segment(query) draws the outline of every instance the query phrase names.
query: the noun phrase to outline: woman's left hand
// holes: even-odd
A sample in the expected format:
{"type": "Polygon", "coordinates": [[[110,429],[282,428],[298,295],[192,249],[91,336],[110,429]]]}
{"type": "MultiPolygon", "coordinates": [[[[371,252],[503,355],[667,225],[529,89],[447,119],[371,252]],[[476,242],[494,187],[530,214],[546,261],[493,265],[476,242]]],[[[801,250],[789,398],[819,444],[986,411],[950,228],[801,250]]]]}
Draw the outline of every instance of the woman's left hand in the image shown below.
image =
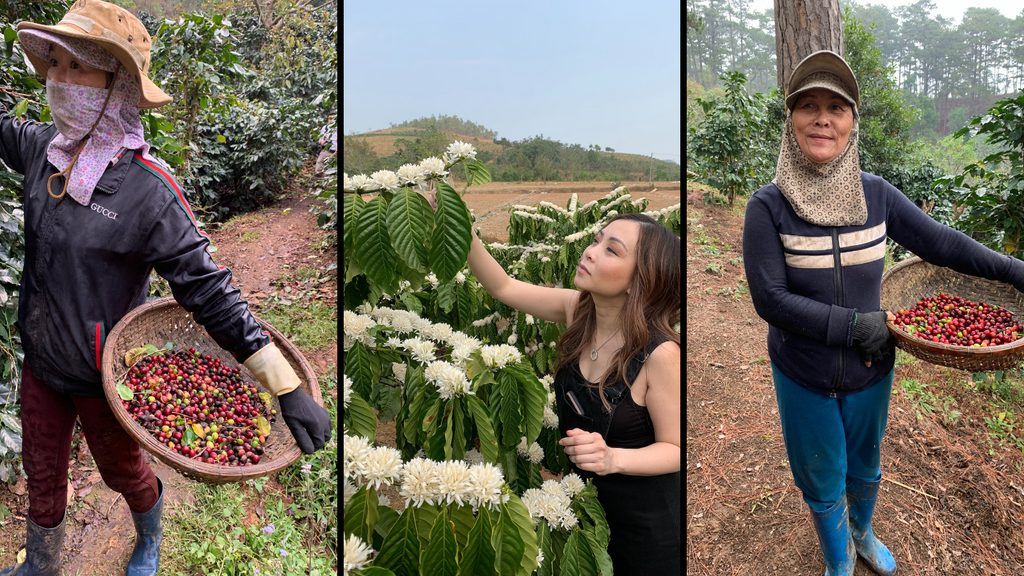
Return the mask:
{"type": "Polygon", "coordinates": [[[606,475],[615,472],[614,449],[607,446],[600,433],[589,433],[577,428],[567,431],[567,437],[561,439],[558,443],[563,446],[567,456],[581,470],[592,472],[600,476],[606,475]]]}

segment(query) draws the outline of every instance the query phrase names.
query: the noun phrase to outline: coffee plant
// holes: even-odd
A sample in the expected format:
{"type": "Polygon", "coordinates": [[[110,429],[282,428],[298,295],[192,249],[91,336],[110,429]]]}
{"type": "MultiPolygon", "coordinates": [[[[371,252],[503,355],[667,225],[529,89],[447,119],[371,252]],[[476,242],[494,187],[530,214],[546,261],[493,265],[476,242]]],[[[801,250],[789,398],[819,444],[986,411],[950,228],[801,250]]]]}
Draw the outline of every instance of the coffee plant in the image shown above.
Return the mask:
{"type": "MultiPolygon", "coordinates": [[[[470,242],[472,217],[459,194],[442,179],[460,162],[470,175],[466,187],[490,181],[490,175],[471,147],[456,141],[442,158],[429,158],[398,170],[344,178],[343,226],[345,293],[344,347],[345,399],[346,557],[369,559],[370,549],[379,553],[364,573],[427,573],[456,563],[463,573],[551,574],[611,573],[607,523],[593,487],[571,473],[562,481],[575,489],[540,479],[541,466],[557,474],[569,471],[568,461],[557,443],[559,434],[551,376],[556,360],[555,344],[566,326],[526,316],[492,299],[465,268],[470,242]],[[402,515],[380,502],[374,488],[394,483],[408,500],[402,515]],[[397,448],[371,448],[377,424],[395,419],[397,448]],[[377,192],[366,202],[360,194],[377,192]]],[[[642,212],[648,200],[633,200],[623,187],[601,199],[579,207],[575,194],[564,209],[549,203],[513,207],[509,244],[492,244],[487,248],[510,274],[538,284],[571,286],[572,273],[589,237],[617,212],[642,212]]],[[[678,205],[650,214],[679,234],[680,220],[678,205]]]]}

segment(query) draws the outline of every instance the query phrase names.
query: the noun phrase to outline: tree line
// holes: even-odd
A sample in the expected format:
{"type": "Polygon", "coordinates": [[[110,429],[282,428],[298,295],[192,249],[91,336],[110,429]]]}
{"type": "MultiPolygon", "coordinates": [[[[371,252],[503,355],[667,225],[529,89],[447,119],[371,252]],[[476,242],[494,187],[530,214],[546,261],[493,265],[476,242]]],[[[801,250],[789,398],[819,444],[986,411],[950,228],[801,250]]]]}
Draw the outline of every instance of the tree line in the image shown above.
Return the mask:
{"type": "MultiPolygon", "coordinates": [[[[1011,20],[994,8],[966,8],[959,24],[937,14],[935,4],[927,0],[920,0],[894,9],[881,5],[847,4],[853,13],[874,34],[884,67],[891,66],[896,84],[909,104],[921,110],[922,116],[914,131],[919,133],[931,128],[941,135],[960,128],[968,117],[982,112],[1001,95],[1009,95],[1024,89],[1024,11],[1011,20]]],[[[777,86],[774,10],[751,11],[751,0],[699,0],[688,4],[687,77],[707,89],[717,86],[719,75],[728,71],[741,71],[747,76],[749,93],[766,92],[777,86]]]]}

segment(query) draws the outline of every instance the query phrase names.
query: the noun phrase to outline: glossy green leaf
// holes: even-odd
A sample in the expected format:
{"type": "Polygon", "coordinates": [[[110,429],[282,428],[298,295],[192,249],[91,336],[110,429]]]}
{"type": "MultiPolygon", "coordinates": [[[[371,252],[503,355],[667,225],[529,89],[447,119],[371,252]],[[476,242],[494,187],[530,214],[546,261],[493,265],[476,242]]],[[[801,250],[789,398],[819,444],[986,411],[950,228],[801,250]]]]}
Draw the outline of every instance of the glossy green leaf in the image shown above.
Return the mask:
{"type": "Polygon", "coordinates": [[[613,571],[613,563],[607,551],[607,543],[602,547],[599,543],[597,536],[589,530],[582,530],[578,532],[584,536],[590,549],[594,554],[594,559],[600,572],[604,574],[611,574],[613,571]]]}
{"type": "Polygon", "coordinates": [[[536,532],[538,540],[538,546],[542,553],[543,557],[542,562],[538,565],[537,576],[555,576],[557,568],[556,559],[552,543],[551,534],[545,519],[540,518],[536,532]]]}
{"type": "Polygon", "coordinates": [[[395,292],[397,261],[386,224],[387,204],[382,196],[377,196],[369,201],[359,214],[353,246],[356,252],[356,258],[368,278],[384,291],[395,292]]]}
{"type": "Polygon", "coordinates": [[[378,499],[376,491],[365,485],[358,489],[356,493],[350,499],[344,510],[344,534],[349,535],[356,535],[365,542],[370,542],[374,526],[378,519],[378,499]]]}
{"type": "Polygon", "coordinates": [[[498,456],[498,444],[495,436],[493,424],[486,406],[483,401],[478,398],[474,395],[466,396],[466,402],[474,419],[480,442],[480,451],[485,461],[491,463],[496,463],[498,456]]]}
{"type": "MultiPolygon", "coordinates": [[[[417,508],[409,507],[403,512],[385,537],[380,550],[374,561],[375,566],[389,569],[397,576],[419,576],[419,556],[421,547],[416,524],[417,508]]],[[[348,510],[346,506],[345,514],[347,518],[348,510]]]]}
{"type": "Polygon", "coordinates": [[[423,547],[429,542],[430,532],[434,524],[436,518],[440,512],[440,506],[436,505],[425,504],[418,509],[417,516],[417,532],[423,547]]]}
{"type": "Polygon", "coordinates": [[[460,550],[466,549],[469,534],[475,522],[475,518],[473,514],[472,507],[467,504],[461,506],[454,504],[451,507],[450,519],[454,525],[457,544],[460,550]]]}
{"type": "Polygon", "coordinates": [[[451,281],[466,264],[471,242],[471,221],[469,212],[463,201],[456,191],[444,182],[438,182],[436,195],[437,207],[435,214],[435,225],[431,238],[431,246],[428,254],[430,267],[441,283],[451,281]]]}
{"type": "MultiPolygon", "coordinates": [[[[519,576],[529,576],[537,567],[536,560],[537,556],[538,540],[532,520],[527,509],[518,496],[513,495],[503,507],[518,528],[520,537],[523,542],[525,558],[523,558],[519,571],[519,576]]],[[[535,467],[539,477],[539,467],[535,467]]]]}
{"type": "Polygon", "coordinates": [[[475,523],[468,536],[467,543],[462,550],[462,559],[460,563],[460,576],[495,576],[499,573],[495,569],[495,551],[491,541],[493,530],[489,514],[485,509],[481,509],[475,523]]]}
{"type": "Polygon", "coordinates": [[[598,570],[597,563],[586,539],[579,530],[574,530],[570,535],[562,551],[560,563],[561,574],[577,576],[598,576],[598,570]]]}
{"type": "Polygon", "coordinates": [[[354,255],[353,247],[357,220],[359,214],[366,205],[366,203],[359,194],[348,194],[344,196],[343,204],[344,236],[344,252],[354,255]]]}
{"type": "Polygon", "coordinates": [[[361,342],[356,342],[349,350],[346,355],[344,373],[349,377],[352,382],[352,387],[353,391],[365,399],[369,399],[372,388],[373,378],[373,372],[370,359],[369,354],[361,342]]]}
{"type": "Polygon", "coordinates": [[[446,511],[442,508],[441,513],[438,514],[430,531],[429,543],[421,554],[420,569],[422,574],[428,574],[432,576],[458,576],[458,551],[454,531],[454,524],[448,519],[446,511]]]}
{"type": "Polygon", "coordinates": [[[499,372],[496,377],[499,384],[500,396],[498,408],[499,425],[501,437],[500,442],[504,448],[512,448],[518,445],[523,435],[523,417],[520,411],[521,406],[519,385],[517,380],[506,372],[499,372]]]}
{"type": "Polygon", "coordinates": [[[491,544],[495,553],[494,567],[498,573],[504,576],[517,576],[524,563],[524,556],[525,546],[518,527],[509,512],[506,506],[502,505],[498,520],[491,536],[491,544]]]}
{"type": "Polygon", "coordinates": [[[544,409],[547,404],[547,393],[542,383],[530,372],[522,365],[509,366],[504,369],[509,372],[519,381],[525,402],[523,407],[527,441],[532,444],[539,435],[542,428],[544,409]]]}
{"type": "Polygon", "coordinates": [[[408,188],[404,188],[397,193],[388,206],[386,221],[392,244],[396,253],[412,268],[425,271],[427,267],[427,250],[426,245],[433,228],[433,213],[429,203],[422,195],[408,188]]]}
{"type": "Polygon", "coordinates": [[[456,297],[455,282],[453,279],[452,281],[439,284],[437,289],[438,299],[438,304],[446,313],[450,313],[455,303],[456,297]]]}
{"type": "Polygon", "coordinates": [[[378,566],[368,566],[359,571],[358,574],[360,576],[396,576],[393,572],[385,568],[382,568],[378,566]]]}
{"type": "Polygon", "coordinates": [[[377,425],[377,420],[369,404],[359,394],[353,394],[350,401],[349,406],[345,408],[348,419],[350,435],[363,436],[369,439],[371,443],[375,441],[375,432],[377,425]]]}
{"type": "Polygon", "coordinates": [[[610,538],[610,529],[605,515],[604,510],[596,498],[587,498],[580,501],[581,506],[594,525],[594,533],[597,540],[598,548],[607,549],[610,538]]]}

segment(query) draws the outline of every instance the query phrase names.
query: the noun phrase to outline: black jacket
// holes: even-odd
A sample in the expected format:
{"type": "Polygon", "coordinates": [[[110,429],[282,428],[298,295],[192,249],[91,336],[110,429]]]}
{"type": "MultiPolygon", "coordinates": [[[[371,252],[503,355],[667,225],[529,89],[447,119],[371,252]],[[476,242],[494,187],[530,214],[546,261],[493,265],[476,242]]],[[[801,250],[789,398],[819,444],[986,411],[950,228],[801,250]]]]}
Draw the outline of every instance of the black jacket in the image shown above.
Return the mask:
{"type": "Polygon", "coordinates": [[[820,227],[801,220],[776,185],[769,184],[756,191],[747,203],[743,234],[743,260],[754,309],[769,324],[768,349],[771,360],[783,374],[802,386],[826,396],[841,397],[869,388],[882,380],[894,368],[894,349],[883,360],[866,367],[853,345],[854,312],[879,311],[881,282],[885,259],[885,241],[888,237],[928,262],[974,276],[1010,283],[1024,292],[1024,262],[990,250],[959,231],[935,221],[884,179],[861,171],[868,212],[867,222],[860,226],[820,227]]]}
{"type": "MultiPolygon", "coordinates": [[[[14,120],[0,104],[0,157],[11,169],[24,175],[25,255],[17,319],[26,361],[35,375],[57,392],[102,398],[100,359],[106,333],[128,312],[146,301],[151,269],[168,281],[175,299],[203,325],[216,342],[242,362],[271,341],[253,317],[238,289],[230,285],[231,270],[216,264],[208,251],[209,239],[199,228],[179,186],[164,168],[131,151],[124,151],[113,165],[109,165],[97,185],[87,208],[67,195],[55,200],[47,192],[47,179],[59,171],[47,160],[46,149],[58,132],[52,124],[14,120]]],[[[64,175],[54,179],[51,188],[56,195],[64,188],[64,175]]]]}

